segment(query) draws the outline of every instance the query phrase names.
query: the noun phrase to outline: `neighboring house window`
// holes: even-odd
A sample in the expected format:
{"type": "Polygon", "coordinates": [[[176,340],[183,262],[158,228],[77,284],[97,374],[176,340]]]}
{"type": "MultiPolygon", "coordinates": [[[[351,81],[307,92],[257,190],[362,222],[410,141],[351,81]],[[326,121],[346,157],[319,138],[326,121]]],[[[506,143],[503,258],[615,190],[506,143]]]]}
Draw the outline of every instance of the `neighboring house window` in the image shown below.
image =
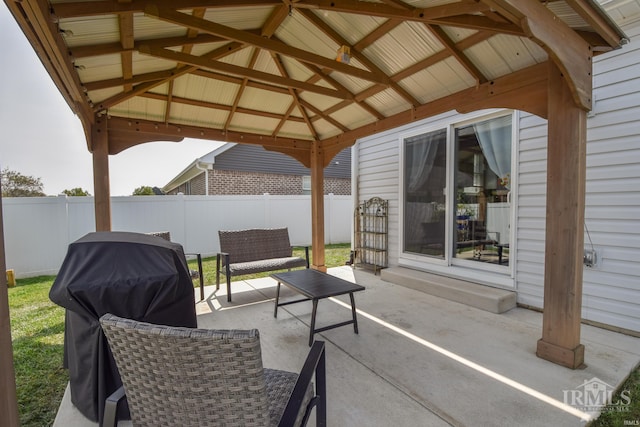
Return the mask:
{"type": "Polygon", "coordinates": [[[508,265],[512,208],[510,201],[513,127],[512,113],[483,120],[447,127],[402,138],[404,168],[403,185],[403,238],[402,249],[404,253],[424,256],[450,265],[454,264],[485,263],[503,267],[508,265]]]}
{"type": "Polygon", "coordinates": [[[191,181],[186,181],[184,187],[184,194],[187,195],[191,195],[191,181]]]}
{"type": "Polygon", "coordinates": [[[311,194],[311,177],[309,176],[302,176],[302,194],[311,194]]]}

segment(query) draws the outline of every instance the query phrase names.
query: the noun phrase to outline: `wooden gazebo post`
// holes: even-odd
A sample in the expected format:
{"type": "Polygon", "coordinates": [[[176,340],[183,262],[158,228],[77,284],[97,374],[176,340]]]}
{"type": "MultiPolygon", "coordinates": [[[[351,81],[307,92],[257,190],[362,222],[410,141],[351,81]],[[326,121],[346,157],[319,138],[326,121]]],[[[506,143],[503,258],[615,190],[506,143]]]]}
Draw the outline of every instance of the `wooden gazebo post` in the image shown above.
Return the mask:
{"type": "MultiPolygon", "coordinates": [[[[520,22],[527,35],[545,48],[549,55],[547,89],[548,138],[544,292],[543,337],[537,342],[537,356],[573,369],[584,366],[584,347],[580,342],[581,309],[582,305],[582,284],[586,163],[586,114],[592,107],[592,48],[586,41],[549,11],[542,3],[525,0],[493,0],[494,5],[520,22]]],[[[599,18],[584,8],[583,13],[595,22],[599,18]]],[[[614,42],[619,42],[619,35],[609,34],[614,42]]],[[[608,27],[604,23],[600,28],[608,27]]]]}
{"type": "Polygon", "coordinates": [[[10,319],[8,299],[8,287],[5,273],[6,269],[3,226],[2,207],[2,199],[0,196],[0,390],[3,390],[0,394],[0,425],[11,427],[15,427],[19,426],[19,418],[16,391],[16,386],[14,369],[10,319]]]}
{"type": "Polygon", "coordinates": [[[537,343],[537,356],[573,369],[584,366],[584,347],[580,342],[582,295],[586,161],[586,110],[577,105],[564,75],[550,60],[548,86],[548,140],[546,225],[545,248],[544,305],[542,338],[537,343]]]}
{"type": "Polygon", "coordinates": [[[312,268],[325,272],[327,268],[325,264],[324,217],[324,178],[325,154],[318,141],[315,141],[312,146],[310,155],[311,171],[311,200],[312,244],[312,268]]]}
{"type": "Polygon", "coordinates": [[[96,118],[95,122],[92,127],[91,140],[89,145],[92,149],[94,180],[94,194],[96,231],[111,231],[111,214],[110,195],[109,172],[109,145],[107,125],[107,120],[104,116],[103,118],[96,118]]]}

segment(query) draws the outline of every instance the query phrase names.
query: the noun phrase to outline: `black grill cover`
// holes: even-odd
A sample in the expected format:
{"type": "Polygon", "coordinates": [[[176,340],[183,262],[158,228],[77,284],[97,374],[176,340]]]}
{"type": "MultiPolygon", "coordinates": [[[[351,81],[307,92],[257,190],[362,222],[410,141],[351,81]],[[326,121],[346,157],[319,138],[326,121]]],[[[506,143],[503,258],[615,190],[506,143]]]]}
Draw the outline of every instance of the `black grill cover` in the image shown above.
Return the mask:
{"type": "MultiPolygon", "coordinates": [[[[99,325],[99,318],[106,313],[146,322],[174,326],[197,327],[194,291],[182,246],[154,236],[125,232],[97,232],[88,234],[70,245],[66,256],[49,294],[51,300],[66,309],[64,349],[64,366],[69,369],[71,398],[72,402],[83,415],[95,422],[102,421],[105,399],[122,384],[106,339],[99,325]]],[[[130,419],[128,407],[123,404],[118,413],[120,419],[130,419]]]]}

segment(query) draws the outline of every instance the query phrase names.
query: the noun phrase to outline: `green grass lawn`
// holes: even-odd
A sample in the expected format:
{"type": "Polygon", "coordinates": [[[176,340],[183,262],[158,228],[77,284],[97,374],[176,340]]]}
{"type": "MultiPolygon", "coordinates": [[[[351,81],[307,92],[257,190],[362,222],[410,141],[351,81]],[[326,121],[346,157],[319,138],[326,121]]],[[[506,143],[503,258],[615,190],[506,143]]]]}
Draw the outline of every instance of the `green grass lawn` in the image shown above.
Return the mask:
{"type": "Polygon", "coordinates": [[[634,425],[640,425],[640,365],[631,373],[629,377],[619,388],[613,398],[612,402],[620,401],[620,393],[625,391],[625,396],[629,397],[630,404],[624,407],[630,411],[611,411],[603,412],[599,418],[591,424],[591,427],[614,427],[634,425]]]}
{"type": "Polygon", "coordinates": [[[55,276],[42,276],[17,281],[17,287],[9,289],[9,298],[13,346],[20,420],[22,426],[48,426],[52,424],[68,381],[68,374],[62,367],[64,324],[64,309],[50,302],[48,295],[55,276]]]}
{"type": "MultiPolygon", "coordinates": [[[[17,389],[21,425],[32,427],[50,426],[53,422],[68,380],[68,374],[62,367],[64,324],[64,310],[51,302],[47,296],[54,280],[55,276],[43,276],[29,279],[19,279],[16,288],[9,288],[9,298],[17,389]]],[[[630,412],[608,412],[591,424],[596,427],[615,427],[625,425],[625,420],[635,422],[640,419],[640,368],[637,368],[619,390],[629,390],[631,399],[630,412]]],[[[348,244],[327,246],[325,264],[328,268],[343,265],[349,258],[350,248],[348,244]]],[[[215,258],[208,258],[202,261],[206,285],[215,284],[215,258]]],[[[266,276],[271,273],[264,273],[259,275],[243,276],[234,279],[247,279],[266,276]]],[[[195,260],[190,260],[189,264],[191,268],[197,268],[195,260]]],[[[295,249],[295,254],[304,255],[303,249],[295,249]]]]}

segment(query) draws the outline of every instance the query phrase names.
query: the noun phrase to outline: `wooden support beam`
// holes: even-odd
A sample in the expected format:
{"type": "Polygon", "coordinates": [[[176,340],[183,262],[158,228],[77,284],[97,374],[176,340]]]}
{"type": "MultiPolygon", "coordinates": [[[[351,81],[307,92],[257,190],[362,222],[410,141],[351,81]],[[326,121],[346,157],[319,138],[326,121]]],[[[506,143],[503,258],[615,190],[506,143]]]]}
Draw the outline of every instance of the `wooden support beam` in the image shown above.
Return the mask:
{"type": "Polygon", "coordinates": [[[110,194],[109,171],[108,154],[109,156],[109,146],[107,124],[107,117],[95,118],[95,122],[92,128],[90,145],[93,158],[94,184],[94,193],[95,215],[96,231],[111,231],[111,217],[110,194]]]}
{"type": "Polygon", "coordinates": [[[337,2],[330,0],[299,0],[291,4],[297,9],[306,9],[323,10],[379,17],[394,20],[422,22],[437,25],[448,25],[477,30],[484,30],[517,35],[522,35],[522,31],[518,26],[508,23],[503,24],[477,14],[487,9],[486,5],[476,2],[458,2],[424,8],[401,8],[380,3],[364,2],[357,0],[344,0],[337,2]]]}
{"type": "MultiPolygon", "coordinates": [[[[137,1],[126,2],[106,1],[70,1],[51,4],[53,14],[57,19],[66,18],[103,15],[112,15],[127,12],[143,12],[147,2],[137,1]]],[[[156,7],[164,8],[174,7],[178,6],[182,9],[190,9],[203,7],[208,9],[236,7],[259,7],[278,6],[282,4],[282,0],[183,0],[177,5],[175,0],[154,0],[153,3],[156,7]]]]}
{"type": "MultiPolygon", "coordinates": [[[[350,42],[321,19],[315,13],[308,10],[302,10],[301,13],[319,29],[329,37],[337,44],[343,46],[349,46],[350,42]]],[[[382,75],[385,73],[376,64],[360,51],[352,47],[351,50],[351,55],[371,71],[378,74],[382,75]]],[[[421,103],[405,89],[398,84],[390,80],[389,83],[390,87],[406,100],[410,105],[415,106],[419,105],[421,103]]]]}
{"type": "Polygon", "coordinates": [[[265,150],[277,152],[287,155],[297,160],[304,166],[311,169],[310,150],[300,150],[290,149],[282,147],[264,146],[263,147],[265,150]]]}
{"type": "Polygon", "coordinates": [[[519,79],[499,79],[480,86],[466,97],[456,109],[461,114],[488,108],[507,108],[529,112],[543,118],[547,118],[548,100],[547,101],[548,89],[547,77],[548,69],[548,64],[543,63],[527,68],[519,73],[519,79]]]}
{"type": "Polygon", "coordinates": [[[588,112],[592,108],[592,58],[593,54],[591,46],[570,27],[562,21],[540,2],[525,0],[483,0],[506,16],[513,15],[531,39],[545,49],[549,56],[563,72],[576,104],[588,112]]]}
{"type": "MultiPolygon", "coordinates": [[[[120,33],[120,39],[123,50],[121,54],[122,70],[122,75],[124,79],[131,79],[133,76],[133,57],[134,37],[134,22],[133,13],[123,13],[118,16],[120,33]]],[[[125,85],[125,91],[129,91],[132,89],[132,85],[125,85]]]]}
{"type": "Polygon", "coordinates": [[[537,356],[561,365],[574,369],[584,366],[584,347],[580,342],[582,295],[586,161],[586,111],[575,104],[569,83],[557,65],[549,62],[549,104],[547,170],[547,192],[543,327],[542,336],[537,345],[537,356]]]}
{"type": "Polygon", "coordinates": [[[186,137],[224,142],[233,142],[258,145],[276,150],[281,149],[309,152],[312,142],[308,140],[272,136],[233,131],[229,131],[186,125],[164,124],[160,122],[153,122],[145,120],[136,120],[114,117],[107,119],[109,139],[109,154],[116,154],[126,149],[139,144],[155,141],[165,141],[180,142],[186,137]]]}
{"type": "MultiPolygon", "coordinates": [[[[104,111],[111,107],[148,91],[171,80],[173,80],[183,75],[190,73],[197,73],[198,66],[179,66],[175,69],[170,71],[166,79],[160,79],[137,85],[134,89],[128,92],[123,92],[102,101],[98,105],[94,107],[94,112],[97,113],[104,111]]],[[[242,45],[238,43],[230,43],[205,54],[202,58],[219,58],[230,54],[238,50],[242,49],[242,45]]],[[[183,54],[189,56],[189,54],[183,54]]]]}
{"type": "MultiPolygon", "coordinates": [[[[192,38],[188,36],[165,37],[153,38],[146,38],[137,42],[134,41],[134,47],[130,50],[137,50],[137,46],[141,44],[148,45],[152,45],[162,47],[173,47],[190,46],[211,43],[217,43],[226,40],[220,37],[213,36],[206,34],[199,34],[192,38]]],[[[104,55],[119,54],[124,52],[121,42],[111,42],[69,47],[69,53],[73,60],[104,55]]]]}
{"type": "Polygon", "coordinates": [[[456,47],[455,43],[441,27],[429,24],[425,24],[428,29],[434,34],[445,47],[445,50],[449,52],[467,71],[476,81],[477,85],[487,82],[488,80],[477,66],[460,50],[456,47]]]}
{"type": "Polygon", "coordinates": [[[603,40],[611,46],[611,48],[619,48],[625,41],[626,37],[616,30],[616,24],[607,16],[601,13],[597,9],[599,4],[586,0],[566,0],[567,4],[573,9],[601,36],[603,40]]]}
{"type": "Polygon", "coordinates": [[[188,15],[171,9],[161,9],[149,4],[145,9],[145,15],[178,25],[197,29],[202,32],[221,37],[244,44],[249,45],[294,58],[299,61],[312,64],[358,78],[386,85],[390,82],[387,76],[379,72],[372,72],[360,69],[308,51],[290,46],[284,43],[220,24],[188,15]]]}
{"type": "Polygon", "coordinates": [[[8,297],[8,287],[5,273],[6,269],[2,211],[2,199],[0,196],[0,390],[3,390],[0,394],[0,425],[10,427],[19,427],[19,418],[17,400],[15,375],[11,334],[11,328],[8,297]]]}
{"type": "Polygon", "coordinates": [[[296,80],[284,78],[276,75],[239,66],[223,62],[161,48],[154,48],[142,45],[138,52],[167,60],[189,65],[197,67],[201,67],[251,79],[282,86],[294,88],[324,95],[340,99],[353,99],[352,94],[347,94],[321,86],[310,84],[296,80]]]}
{"type": "Polygon", "coordinates": [[[311,153],[311,188],[312,242],[312,268],[321,271],[326,272],[327,268],[325,264],[324,219],[324,151],[317,140],[312,144],[311,153]]]}
{"type": "Polygon", "coordinates": [[[58,27],[52,20],[49,2],[38,0],[26,0],[17,2],[5,2],[33,47],[51,78],[72,111],[79,116],[86,130],[87,123],[91,123],[93,116],[75,68],[58,27]]]}
{"type": "Polygon", "coordinates": [[[404,125],[419,120],[455,109],[464,110],[465,106],[474,103],[474,108],[516,108],[531,112],[545,117],[546,108],[539,104],[539,92],[535,85],[545,83],[547,73],[546,64],[542,63],[493,80],[481,85],[464,90],[457,93],[396,114],[349,131],[339,135],[322,140],[323,149],[345,148],[353,144],[355,140],[404,125]],[[525,94],[521,91],[522,87],[532,91],[525,94]],[[531,100],[526,97],[534,95],[531,100]]]}

